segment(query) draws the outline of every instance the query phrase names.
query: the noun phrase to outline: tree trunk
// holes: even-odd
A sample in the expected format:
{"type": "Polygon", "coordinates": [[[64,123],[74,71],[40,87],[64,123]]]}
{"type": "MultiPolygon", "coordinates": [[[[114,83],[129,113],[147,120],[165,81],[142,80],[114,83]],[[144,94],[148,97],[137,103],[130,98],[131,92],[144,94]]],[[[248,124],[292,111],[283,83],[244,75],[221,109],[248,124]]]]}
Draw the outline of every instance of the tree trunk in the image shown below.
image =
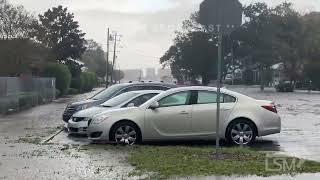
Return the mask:
{"type": "Polygon", "coordinates": [[[264,75],[265,72],[263,67],[261,67],[260,70],[260,90],[263,91],[264,91],[265,87],[265,73],[264,75]]]}

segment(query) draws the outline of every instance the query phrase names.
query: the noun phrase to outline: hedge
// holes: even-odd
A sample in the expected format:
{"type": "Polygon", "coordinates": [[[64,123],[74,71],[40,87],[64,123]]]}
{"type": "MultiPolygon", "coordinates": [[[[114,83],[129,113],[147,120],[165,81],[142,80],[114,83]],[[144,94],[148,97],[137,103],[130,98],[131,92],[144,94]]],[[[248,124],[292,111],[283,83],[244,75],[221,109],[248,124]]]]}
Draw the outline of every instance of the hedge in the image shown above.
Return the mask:
{"type": "Polygon", "coordinates": [[[97,87],[98,81],[98,79],[95,73],[89,72],[84,72],[80,74],[82,75],[80,77],[81,85],[81,91],[84,92],[91,91],[96,85],[97,87]]]}
{"type": "Polygon", "coordinates": [[[55,77],[56,79],[56,89],[57,89],[63,94],[67,93],[68,88],[69,89],[71,81],[71,74],[67,66],[62,64],[58,64],[52,63],[53,64],[49,64],[45,67],[44,74],[47,77],[55,77]]]}

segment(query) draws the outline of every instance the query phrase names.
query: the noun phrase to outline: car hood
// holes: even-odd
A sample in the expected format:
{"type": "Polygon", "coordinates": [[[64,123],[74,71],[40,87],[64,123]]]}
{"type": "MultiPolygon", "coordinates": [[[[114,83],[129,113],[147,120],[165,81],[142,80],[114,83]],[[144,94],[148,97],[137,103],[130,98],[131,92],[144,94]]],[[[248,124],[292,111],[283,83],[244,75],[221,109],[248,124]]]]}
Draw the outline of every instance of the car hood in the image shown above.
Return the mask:
{"type": "Polygon", "coordinates": [[[73,106],[78,107],[76,106],[86,105],[93,106],[98,105],[102,103],[104,103],[100,101],[102,100],[98,100],[88,99],[86,100],[75,102],[69,105],[69,106],[73,106]]]}
{"type": "Polygon", "coordinates": [[[103,107],[99,106],[94,106],[96,107],[87,108],[89,109],[82,110],[74,114],[73,117],[88,117],[90,118],[96,115],[112,109],[112,108],[103,107]]]}

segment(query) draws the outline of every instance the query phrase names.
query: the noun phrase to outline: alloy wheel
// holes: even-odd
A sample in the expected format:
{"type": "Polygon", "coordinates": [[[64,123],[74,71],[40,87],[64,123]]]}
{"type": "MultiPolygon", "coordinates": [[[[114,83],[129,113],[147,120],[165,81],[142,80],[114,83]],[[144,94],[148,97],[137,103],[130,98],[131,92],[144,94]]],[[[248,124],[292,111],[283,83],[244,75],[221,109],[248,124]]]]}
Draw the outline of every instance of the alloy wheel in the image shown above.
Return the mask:
{"type": "Polygon", "coordinates": [[[250,143],[252,141],[253,137],[253,131],[249,124],[241,122],[242,123],[238,123],[233,126],[232,125],[231,133],[230,131],[232,140],[235,144],[242,145],[246,145],[250,143]]]}
{"type": "Polygon", "coordinates": [[[137,139],[137,134],[136,130],[132,127],[128,125],[124,126],[120,126],[115,132],[115,139],[118,144],[131,145],[135,144],[137,139]]]}

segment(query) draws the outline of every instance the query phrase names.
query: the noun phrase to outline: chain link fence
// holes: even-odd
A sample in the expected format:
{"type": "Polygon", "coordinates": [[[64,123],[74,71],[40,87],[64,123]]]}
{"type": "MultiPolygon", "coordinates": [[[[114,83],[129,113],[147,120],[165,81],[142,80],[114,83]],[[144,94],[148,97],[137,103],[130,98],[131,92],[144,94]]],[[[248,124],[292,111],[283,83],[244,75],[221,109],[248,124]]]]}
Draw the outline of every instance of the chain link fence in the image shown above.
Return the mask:
{"type": "Polygon", "coordinates": [[[0,77],[0,114],[6,114],[12,112],[18,112],[22,110],[26,109],[42,104],[50,102],[55,99],[56,88],[55,87],[55,78],[28,78],[6,77],[0,77]]]}

